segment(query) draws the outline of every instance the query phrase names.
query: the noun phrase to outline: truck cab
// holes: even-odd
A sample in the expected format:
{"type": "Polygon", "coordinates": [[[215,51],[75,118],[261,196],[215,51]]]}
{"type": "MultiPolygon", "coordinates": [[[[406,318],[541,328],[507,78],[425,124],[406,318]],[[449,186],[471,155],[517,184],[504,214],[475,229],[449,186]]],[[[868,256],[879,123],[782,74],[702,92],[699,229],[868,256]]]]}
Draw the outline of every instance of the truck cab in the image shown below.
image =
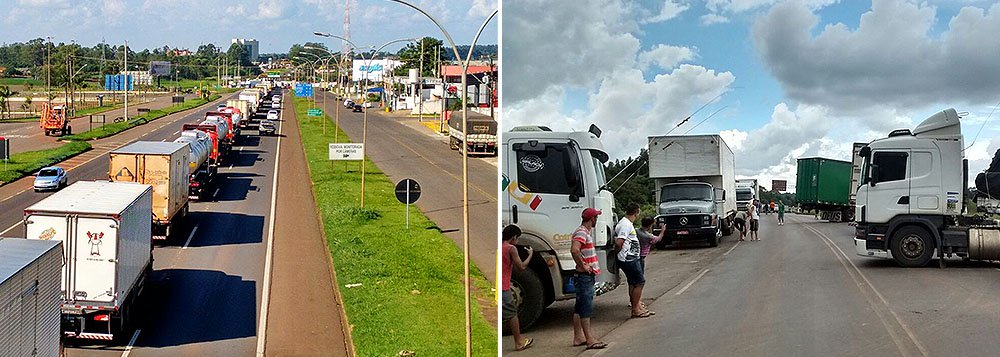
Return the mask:
{"type": "Polygon", "coordinates": [[[749,204],[753,202],[753,200],[758,198],[758,185],[756,179],[740,179],[736,181],[736,195],[737,211],[746,211],[749,204]]]}
{"type": "Polygon", "coordinates": [[[663,236],[666,244],[681,240],[706,240],[710,246],[717,246],[718,242],[724,234],[728,234],[728,229],[720,226],[719,217],[726,217],[726,213],[724,208],[725,192],[722,188],[716,188],[712,184],[692,179],[680,181],[664,185],[658,189],[658,201],[656,222],[666,225],[667,233],[663,236]]]}
{"type": "Polygon", "coordinates": [[[617,269],[608,265],[614,261],[612,232],[614,223],[614,201],[612,193],[606,188],[604,164],[609,158],[600,140],[600,129],[593,125],[588,132],[553,132],[544,127],[519,127],[504,135],[502,145],[505,154],[502,163],[502,225],[517,224],[523,232],[517,244],[534,248],[535,254],[527,270],[512,275],[511,287],[522,326],[529,327],[552,301],[575,298],[572,281],[576,265],[570,253],[572,234],[581,223],[581,213],[588,206],[602,211],[592,232],[602,273],[597,282],[595,294],[600,295],[618,286],[617,269]]]}

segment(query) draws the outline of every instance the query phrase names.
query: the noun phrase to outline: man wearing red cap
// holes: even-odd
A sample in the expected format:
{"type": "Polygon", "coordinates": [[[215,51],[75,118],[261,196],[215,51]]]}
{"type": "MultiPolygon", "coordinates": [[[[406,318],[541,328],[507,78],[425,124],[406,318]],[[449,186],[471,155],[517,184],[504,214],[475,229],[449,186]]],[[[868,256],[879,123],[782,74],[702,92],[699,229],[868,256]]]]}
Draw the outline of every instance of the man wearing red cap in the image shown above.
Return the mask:
{"type": "Polygon", "coordinates": [[[600,268],[593,238],[590,233],[596,224],[597,218],[602,212],[593,208],[585,208],[582,213],[582,223],[572,235],[571,253],[576,263],[576,271],[573,279],[576,296],[573,318],[574,335],[573,346],[587,346],[587,349],[604,349],[608,344],[596,340],[591,330],[590,321],[593,314],[593,299],[595,292],[596,277],[600,275],[600,268]]]}

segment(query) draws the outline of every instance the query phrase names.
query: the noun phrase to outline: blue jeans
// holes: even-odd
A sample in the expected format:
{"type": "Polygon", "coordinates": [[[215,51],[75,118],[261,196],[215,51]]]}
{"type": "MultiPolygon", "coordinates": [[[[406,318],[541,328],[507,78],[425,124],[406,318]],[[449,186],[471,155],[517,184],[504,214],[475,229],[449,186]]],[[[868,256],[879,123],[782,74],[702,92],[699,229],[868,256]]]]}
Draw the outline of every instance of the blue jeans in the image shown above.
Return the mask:
{"type": "Polygon", "coordinates": [[[574,310],[574,312],[582,318],[590,318],[593,314],[593,301],[595,290],[596,277],[588,274],[576,273],[574,276],[574,284],[576,295],[574,310]]]}

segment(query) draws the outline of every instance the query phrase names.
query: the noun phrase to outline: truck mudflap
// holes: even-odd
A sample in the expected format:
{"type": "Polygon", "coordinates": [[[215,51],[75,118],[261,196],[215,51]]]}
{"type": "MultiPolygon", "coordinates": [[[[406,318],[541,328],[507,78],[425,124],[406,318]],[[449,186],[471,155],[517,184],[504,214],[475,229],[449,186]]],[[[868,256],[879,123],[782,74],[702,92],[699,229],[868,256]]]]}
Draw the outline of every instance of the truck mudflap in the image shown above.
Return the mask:
{"type": "Polygon", "coordinates": [[[868,249],[868,243],[866,239],[856,237],[854,240],[855,250],[856,254],[860,256],[888,259],[892,259],[891,253],[887,250],[881,249],[868,249]]]}
{"type": "Polygon", "coordinates": [[[598,250],[597,254],[598,258],[598,263],[601,268],[601,272],[598,277],[595,287],[595,296],[599,296],[615,289],[619,286],[621,281],[617,266],[615,253],[613,249],[608,249],[606,250],[598,250]]]}

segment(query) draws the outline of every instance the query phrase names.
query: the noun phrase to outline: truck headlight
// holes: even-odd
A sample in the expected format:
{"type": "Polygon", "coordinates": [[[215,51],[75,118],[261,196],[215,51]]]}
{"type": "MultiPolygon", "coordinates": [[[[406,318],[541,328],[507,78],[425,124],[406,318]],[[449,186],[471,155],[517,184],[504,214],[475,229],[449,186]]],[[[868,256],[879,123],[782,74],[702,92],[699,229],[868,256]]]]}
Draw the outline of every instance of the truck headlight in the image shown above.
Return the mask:
{"type": "Polygon", "coordinates": [[[713,225],[716,223],[716,219],[715,217],[710,215],[707,215],[703,217],[703,224],[706,225],[713,225]]]}

